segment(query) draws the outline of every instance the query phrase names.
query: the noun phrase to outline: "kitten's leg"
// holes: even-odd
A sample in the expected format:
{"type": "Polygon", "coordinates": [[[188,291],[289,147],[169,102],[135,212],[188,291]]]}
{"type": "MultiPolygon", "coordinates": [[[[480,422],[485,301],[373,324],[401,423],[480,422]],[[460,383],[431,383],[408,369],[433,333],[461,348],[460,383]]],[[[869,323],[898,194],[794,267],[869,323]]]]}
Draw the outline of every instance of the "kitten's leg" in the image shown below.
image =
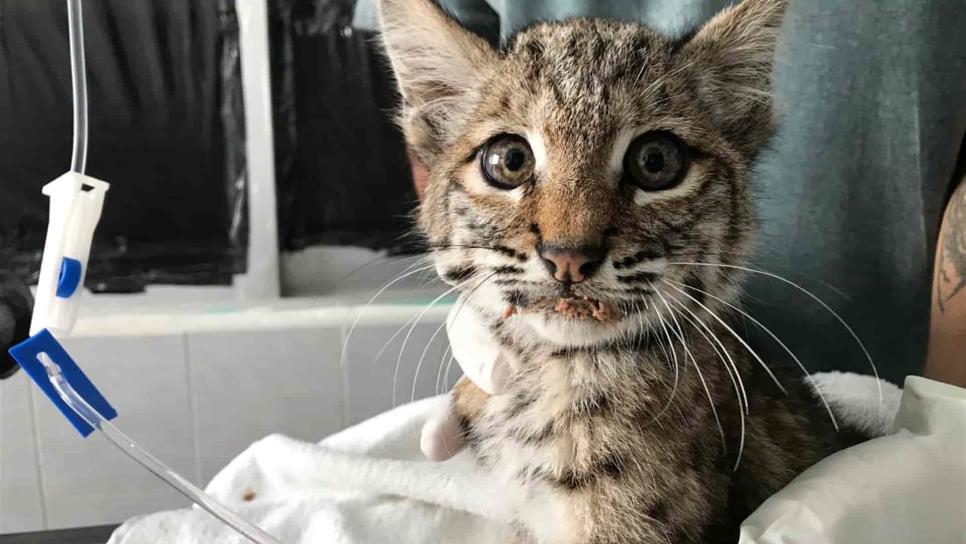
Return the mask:
{"type": "Polygon", "coordinates": [[[478,387],[471,381],[464,377],[457,382],[452,391],[452,411],[458,418],[473,421],[479,418],[490,395],[478,387]]]}
{"type": "Polygon", "coordinates": [[[470,420],[475,419],[489,396],[479,388],[471,381],[464,377],[457,382],[452,393],[452,401],[446,408],[445,412],[437,415],[427,421],[422,430],[420,442],[421,449],[425,456],[433,461],[444,461],[450,458],[460,451],[465,445],[465,437],[460,422],[465,419],[470,420]]]}
{"type": "Polygon", "coordinates": [[[420,448],[423,454],[430,460],[436,462],[441,462],[449,459],[462,450],[465,444],[465,440],[460,428],[459,418],[453,412],[451,406],[447,404],[444,411],[434,416],[425,423],[421,431],[420,448]]]}

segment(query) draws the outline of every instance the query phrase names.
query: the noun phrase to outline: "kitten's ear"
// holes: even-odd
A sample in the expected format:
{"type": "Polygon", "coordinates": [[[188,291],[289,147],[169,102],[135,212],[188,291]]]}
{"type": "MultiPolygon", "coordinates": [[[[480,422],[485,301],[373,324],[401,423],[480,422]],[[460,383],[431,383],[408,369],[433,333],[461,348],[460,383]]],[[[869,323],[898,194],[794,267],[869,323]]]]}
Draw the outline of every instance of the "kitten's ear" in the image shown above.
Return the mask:
{"type": "Polygon", "coordinates": [[[775,53],[788,0],[744,0],[738,4],[721,12],[704,25],[680,50],[681,61],[691,75],[703,104],[716,118],[728,136],[746,153],[753,155],[770,139],[774,123],[771,94],[775,53]]]}
{"type": "Polygon", "coordinates": [[[485,40],[463,28],[446,14],[433,0],[379,0],[382,37],[403,97],[402,125],[408,142],[427,164],[446,142],[452,131],[473,104],[473,99],[487,73],[498,62],[498,54],[485,40]]]}

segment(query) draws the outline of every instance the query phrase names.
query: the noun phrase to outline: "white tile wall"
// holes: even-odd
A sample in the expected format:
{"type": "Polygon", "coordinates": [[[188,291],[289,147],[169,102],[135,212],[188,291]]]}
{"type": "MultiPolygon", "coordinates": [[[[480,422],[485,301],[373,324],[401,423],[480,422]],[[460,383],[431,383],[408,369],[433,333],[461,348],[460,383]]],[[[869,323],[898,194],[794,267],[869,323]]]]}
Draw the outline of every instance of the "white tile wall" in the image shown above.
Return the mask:
{"type": "Polygon", "coordinates": [[[343,427],[343,381],[339,364],[340,346],[340,329],[301,329],[224,332],[188,336],[192,398],[195,409],[196,435],[203,482],[207,481],[230,460],[252,442],[274,432],[282,432],[295,438],[315,441],[343,427]]]}
{"type": "Polygon", "coordinates": [[[44,525],[44,514],[39,479],[40,472],[38,468],[30,390],[31,384],[24,374],[20,373],[0,383],[0,533],[28,531],[44,525]]]}
{"type": "MultiPolygon", "coordinates": [[[[393,372],[409,325],[391,341],[392,335],[420,308],[413,305],[413,311],[377,312],[377,318],[358,325],[349,343],[344,367],[340,363],[342,343],[349,326],[326,317],[307,324],[288,317],[266,319],[263,327],[249,324],[234,330],[187,330],[162,334],[88,336],[64,341],[69,351],[119,411],[118,427],[189,479],[203,485],[232,458],[257,439],[276,432],[306,440],[318,440],[346,426],[392,407],[393,372]],[[375,356],[389,340],[378,361],[375,356]]],[[[0,534],[15,532],[115,523],[137,514],[184,506],[186,501],[120,453],[96,433],[84,441],[41,395],[29,395],[30,386],[22,373],[0,385],[0,534]]],[[[396,404],[410,401],[417,363],[442,321],[440,311],[423,317],[406,342],[396,386],[396,404]]],[[[416,382],[416,399],[437,391],[437,371],[447,345],[444,330],[429,345],[416,382]]],[[[454,366],[449,382],[460,374],[454,366]]]]}

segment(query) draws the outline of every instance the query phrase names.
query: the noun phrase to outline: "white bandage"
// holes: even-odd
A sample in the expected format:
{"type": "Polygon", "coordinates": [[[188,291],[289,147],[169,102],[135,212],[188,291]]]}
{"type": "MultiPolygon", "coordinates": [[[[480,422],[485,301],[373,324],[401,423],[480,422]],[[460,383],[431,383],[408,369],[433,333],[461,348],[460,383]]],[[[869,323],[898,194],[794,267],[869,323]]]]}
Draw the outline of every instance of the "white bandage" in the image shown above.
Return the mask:
{"type": "Polygon", "coordinates": [[[502,349],[492,337],[491,333],[483,323],[482,319],[472,306],[460,299],[454,306],[447,319],[447,331],[453,355],[467,378],[483,391],[491,395],[499,393],[503,388],[507,373],[507,361],[502,349]]]}

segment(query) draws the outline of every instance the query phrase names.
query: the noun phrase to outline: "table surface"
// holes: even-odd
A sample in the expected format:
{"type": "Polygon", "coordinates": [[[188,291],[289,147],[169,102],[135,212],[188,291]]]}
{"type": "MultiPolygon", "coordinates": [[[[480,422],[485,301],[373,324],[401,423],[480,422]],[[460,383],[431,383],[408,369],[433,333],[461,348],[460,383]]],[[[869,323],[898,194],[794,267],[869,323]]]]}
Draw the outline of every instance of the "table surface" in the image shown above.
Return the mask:
{"type": "Polygon", "coordinates": [[[106,544],[117,525],[106,526],[31,533],[0,535],[0,544],[106,544]]]}

